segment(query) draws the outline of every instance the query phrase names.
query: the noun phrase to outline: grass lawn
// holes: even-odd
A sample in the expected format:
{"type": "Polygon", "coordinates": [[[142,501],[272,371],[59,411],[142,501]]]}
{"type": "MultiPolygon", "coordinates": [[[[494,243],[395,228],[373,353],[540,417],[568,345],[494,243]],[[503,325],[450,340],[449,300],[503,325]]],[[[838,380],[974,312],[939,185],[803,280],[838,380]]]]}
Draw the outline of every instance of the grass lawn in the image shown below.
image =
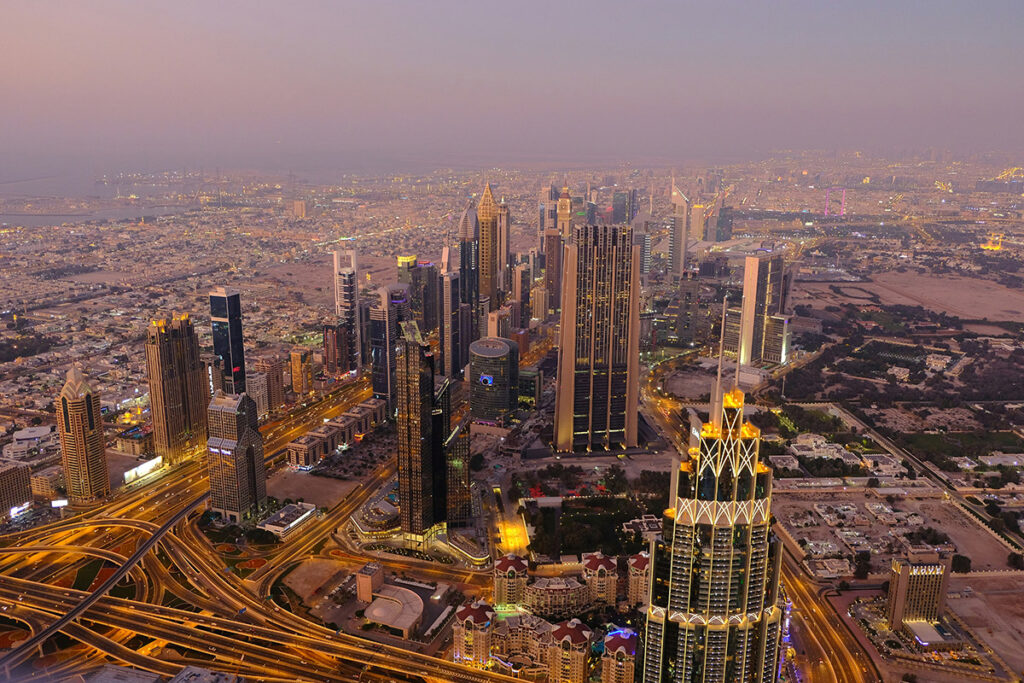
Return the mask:
{"type": "Polygon", "coordinates": [[[902,439],[907,447],[919,457],[930,459],[937,455],[950,458],[962,456],[976,458],[998,450],[1007,453],[1024,453],[1024,441],[1011,432],[978,432],[926,433],[903,434],[902,439]]]}
{"type": "Polygon", "coordinates": [[[100,559],[96,559],[90,561],[78,570],[72,588],[76,590],[85,591],[89,589],[103,565],[105,560],[100,559]]]}

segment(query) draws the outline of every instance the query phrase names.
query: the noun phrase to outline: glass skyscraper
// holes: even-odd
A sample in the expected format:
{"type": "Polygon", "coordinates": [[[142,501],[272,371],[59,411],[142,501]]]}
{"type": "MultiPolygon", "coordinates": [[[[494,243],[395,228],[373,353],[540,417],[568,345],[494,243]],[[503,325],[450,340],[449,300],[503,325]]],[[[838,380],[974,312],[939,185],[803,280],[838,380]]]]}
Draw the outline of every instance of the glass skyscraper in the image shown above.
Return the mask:
{"type": "Polygon", "coordinates": [[[211,321],[214,353],[222,359],[223,388],[226,393],[239,394],[245,392],[245,363],[242,330],[242,318],[239,291],[219,286],[210,292],[211,321]]]}

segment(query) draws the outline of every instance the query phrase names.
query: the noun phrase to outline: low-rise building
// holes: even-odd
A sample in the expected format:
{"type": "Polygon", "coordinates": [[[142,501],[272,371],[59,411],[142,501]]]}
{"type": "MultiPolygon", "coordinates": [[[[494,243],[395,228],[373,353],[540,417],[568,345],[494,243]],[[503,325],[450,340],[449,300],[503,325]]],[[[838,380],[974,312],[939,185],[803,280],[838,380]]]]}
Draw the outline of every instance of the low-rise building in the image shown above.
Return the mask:
{"type": "Polygon", "coordinates": [[[591,553],[583,553],[582,561],[583,578],[587,585],[590,595],[590,602],[592,606],[614,606],[617,601],[617,592],[618,576],[616,559],[598,551],[591,553]]]}
{"type": "Polygon", "coordinates": [[[494,564],[494,589],[495,605],[512,605],[524,602],[528,580],[528,562],[523,558],[513,554],[508,554],[497,559],[494,564]]]}
{"type": "Polygon", "coordinates": [[[37,499],[48,501],[58,498],[62,495],[60,490],[64,488],[64,475],[62,466],[58,465],[53,465],[37,471],[31,474],[30,479],[30,485],[32,496],[37,499]]]}
{"type": "Polygon", "coordinates": [[[310,433],[300,436],[286,445],[288,463],[293,467],[304,469],[309,469],[316,465],[326,453],[322,439],[310,433]]]}
{"type": "Polygon", "coordinates": [[[496,614],[489,604],[481,600],[470,604],[461,605],[456,611],[453,627],[453,661],[476,668],[486,668],[490,664],[491,654],[491,635],[496,614]]]}
{"type": "Polygon", "coordinates": [[[284,538],[293,532],[303,524],[313,518],[317,506],[307,503],[293,503],[285,506],[257,525],[259,528],[269,531],[280,538],[284,538]]]}
{"type": "Polygon", "coordinates": [[[587,585],[572,577],[544,577],[538,579],[526,587],[524,603],[528,611],[546,618],[563,619],[575,616],[587,610],[590,606],[590,590],[587,585]]]}

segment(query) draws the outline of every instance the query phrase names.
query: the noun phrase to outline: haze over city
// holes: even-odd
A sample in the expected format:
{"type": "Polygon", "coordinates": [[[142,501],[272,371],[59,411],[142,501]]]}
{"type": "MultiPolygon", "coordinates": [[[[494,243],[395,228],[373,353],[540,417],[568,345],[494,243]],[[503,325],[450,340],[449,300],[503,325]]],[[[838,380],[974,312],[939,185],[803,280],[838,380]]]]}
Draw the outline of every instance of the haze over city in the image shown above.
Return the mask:
{"type": "Polygon", "coordinates": [[[0,680],[87,683],[509,683],[1020,683],[1024,678],[1024,107],[1021,2],[629,2],[28,1],[7,0],[0,11],[0,597],[0,680]]]}

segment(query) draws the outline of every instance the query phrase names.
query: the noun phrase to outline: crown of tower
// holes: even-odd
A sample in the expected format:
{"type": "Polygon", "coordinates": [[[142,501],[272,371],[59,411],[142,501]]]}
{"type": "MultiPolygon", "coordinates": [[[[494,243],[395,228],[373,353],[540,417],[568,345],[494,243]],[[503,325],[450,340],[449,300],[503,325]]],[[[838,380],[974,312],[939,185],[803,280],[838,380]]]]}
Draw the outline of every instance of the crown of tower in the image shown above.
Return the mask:
{"type": "Polygon", "coordinates": [[[66,382],[62,390],[61,394],[69,398],[78,398],[86,395],[92,393],[91,387],[88,383],[84,373],[80,365],[76,363],[68,372],[66,376],[66,382]]]}

